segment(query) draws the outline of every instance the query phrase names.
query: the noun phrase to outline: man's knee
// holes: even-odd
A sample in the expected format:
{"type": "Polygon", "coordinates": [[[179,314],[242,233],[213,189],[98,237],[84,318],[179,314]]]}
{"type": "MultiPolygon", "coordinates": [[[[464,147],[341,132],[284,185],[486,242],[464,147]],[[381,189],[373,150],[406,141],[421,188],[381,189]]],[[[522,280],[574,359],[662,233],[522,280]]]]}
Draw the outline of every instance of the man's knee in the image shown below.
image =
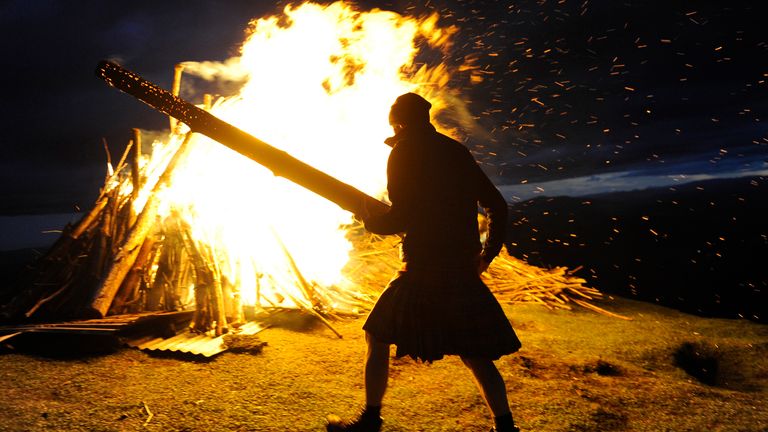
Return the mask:
{"type": "Polygon", "coordinates": [[[376,346],[386,345],[390,345],[385,343],[379,340],[371,333],[366,331],[365,334],[365,338],[366,342],[369,346],[372,345],[378,345],[376,346]]]}
{"type": "Polygon", "coordinates": [[[479,366],[482,362],[482,359],[472,358],[461,356],[460,358],[464,365],[469,368],[472,369],[479,366]]]}
{"type": "Polygon", "coordinates": [[[375,336],[368,332],[366,332],[365,335],[366,341],[368,348],[369,355],[383,355],[383,353],[389,354],[390,344],[378,340],[375,336]]]}
{"type": "Polygon", "coordinates": [[[489,371],[495,369],[495,366],[492,360],[485,358],[471,358],[462,356],[460,358],[464,365],[474,372],[481,372],[489,371]]]}

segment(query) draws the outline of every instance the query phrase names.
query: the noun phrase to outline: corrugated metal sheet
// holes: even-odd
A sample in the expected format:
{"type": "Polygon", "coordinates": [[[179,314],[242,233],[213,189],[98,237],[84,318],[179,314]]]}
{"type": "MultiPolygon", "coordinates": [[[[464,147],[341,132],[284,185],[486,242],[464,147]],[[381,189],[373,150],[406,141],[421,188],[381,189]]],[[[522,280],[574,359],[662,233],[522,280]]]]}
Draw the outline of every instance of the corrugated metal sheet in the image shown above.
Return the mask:
{"type": "MultiPolygon", "coordinates": [[[[153,337],[126,341],[127,345],[143,350],[151,351],[170,352],[178,352],[211,357],[220,353],[226,350],[224,346],[224,336],[217,337],[204,334],[196,334],[187,331],[168,338],[153,337]]],[[[254,321],[247,323],[239,328],[235,334],[242,335],[253,335],[270,326],[265,319],[264,321],[254,321]]]]}
{"type": "Polygon", "coordinates": [[[182,321],[191,319],[193,311],[175,311],[173,312],[148,312],[137,314],[133,314],[109,316],[104,318],[61,322],[57,323],[41,323],[0,326],[0,334],[17,333],[75,333],[109,335],[118,335],[143,326],[152,327],[175,321],[182,321]]]}
{"type": "MultiPolygon", "coordinates": [[[[149,351],[157,351],[178,352],[211,357],[224,351],[223,336],[217,337],[204,334],[195,334],[187,331],[187,324],[192,317],[194,311],[180,311],[178,312],[152,312],[137,314],[113,316],[97,319],[52,323],[25,324],[5,326],[0,326],[0,343],[9,341],[19,335],[34,336],[55,333],[59,334],[105,336],[121,342],[131,347],[149,351]],[[171,337],[161,337],[157,335],[167,333],[175,335],[171,337]],[[184,329],[181,333],[175,334],[178,327],[184,329]]],[[[269,321],[270,315],[247,323],[232,332],[233,334],[244,335],[253,335],[270,326],[269,321]]]]}

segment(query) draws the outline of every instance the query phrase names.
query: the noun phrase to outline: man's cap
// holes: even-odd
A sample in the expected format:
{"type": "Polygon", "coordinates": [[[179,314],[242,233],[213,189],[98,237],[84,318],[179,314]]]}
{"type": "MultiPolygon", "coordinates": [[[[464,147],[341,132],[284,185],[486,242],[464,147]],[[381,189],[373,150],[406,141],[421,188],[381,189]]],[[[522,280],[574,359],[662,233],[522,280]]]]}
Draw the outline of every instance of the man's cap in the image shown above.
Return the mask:
{"type": "Polygon", "coordinates": [[[390,115],[390,122],[394,123],[409,124],[423,122],[429,122],[429,112],[431,108],[431,103],[416,93],[409,92],[398,97],[391,108],[390,115]]]}

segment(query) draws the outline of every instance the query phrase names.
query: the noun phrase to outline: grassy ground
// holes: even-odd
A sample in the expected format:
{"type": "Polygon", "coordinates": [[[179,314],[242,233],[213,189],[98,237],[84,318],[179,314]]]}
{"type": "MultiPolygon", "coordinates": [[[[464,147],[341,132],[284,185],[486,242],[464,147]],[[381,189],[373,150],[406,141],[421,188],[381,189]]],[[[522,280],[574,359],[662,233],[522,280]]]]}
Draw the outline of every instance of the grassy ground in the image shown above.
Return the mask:
{"type": "MultiPolygon", "coordinates": [[[[634,301],[618,299],[606,306],[635,320],[624,321],[588,312],[552,312],[538,306],[504,306],[525,347],[518,354],[502,358],[497,363],[507,382],[514,414],[523,431],[768,431],[768,327],[744,321],[705,319],[634,301]],[[681,364],[710,384],[704,384],[675,365],[681,364]]],[[[329,330],[301,316],[260,334],[268,344],[260,355],[225,353],[208,362],[153,356],[127,348],[104,355],[63,359],[10,352],[1,356],[0,430],[7,431],[321,431],[328,412],[348,416],[363,404],[361,365],[365,349],[360,319],[334,324],[345,337],[338,340],[329,330]]],[[[448,358],[428,366],[406,359],[394,360],[384,412],[384,431],[487,431],[492,423],[468,373],[457,358],[448,358]]]]}

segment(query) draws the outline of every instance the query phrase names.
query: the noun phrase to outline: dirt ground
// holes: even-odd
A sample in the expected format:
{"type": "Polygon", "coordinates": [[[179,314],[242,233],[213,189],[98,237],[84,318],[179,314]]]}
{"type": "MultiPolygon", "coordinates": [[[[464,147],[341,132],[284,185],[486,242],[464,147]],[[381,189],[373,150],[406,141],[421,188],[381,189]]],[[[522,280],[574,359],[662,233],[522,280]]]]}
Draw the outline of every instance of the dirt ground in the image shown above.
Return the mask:
{"type": "MultiPolygon", "coordinates": [[[[585,311],[551,311],[536,305],[504,306],[525,347],[517,354],[501,358],[497,364],[507,382],[513,413],[523,431],[601,432],[606,431],[768,431],[768,327],[745,321],[699,318],[649,304],[617,298],[603,306],[633,318],[629,322],[585,311]]],[[[351,415],[363,405],[362,364],[365,348],[360,319],[334,323],[345,338],[341,339],[309,317],[297,316],[259,334],[268,345],[258,354],[224,353],[208,361],[148,354],[128,347],[97,355],[46,356],[9,350],[0,356],[0,374],[2,378],[0,431],[322,431],[326,414],[351,415]]],[[[430,365],[416,363],[408,359],[393,359],[390,386],[384,406],[384,431],[487,431],[493,424],[469,374],[458,359],[450,357],[430,365]]]]}

